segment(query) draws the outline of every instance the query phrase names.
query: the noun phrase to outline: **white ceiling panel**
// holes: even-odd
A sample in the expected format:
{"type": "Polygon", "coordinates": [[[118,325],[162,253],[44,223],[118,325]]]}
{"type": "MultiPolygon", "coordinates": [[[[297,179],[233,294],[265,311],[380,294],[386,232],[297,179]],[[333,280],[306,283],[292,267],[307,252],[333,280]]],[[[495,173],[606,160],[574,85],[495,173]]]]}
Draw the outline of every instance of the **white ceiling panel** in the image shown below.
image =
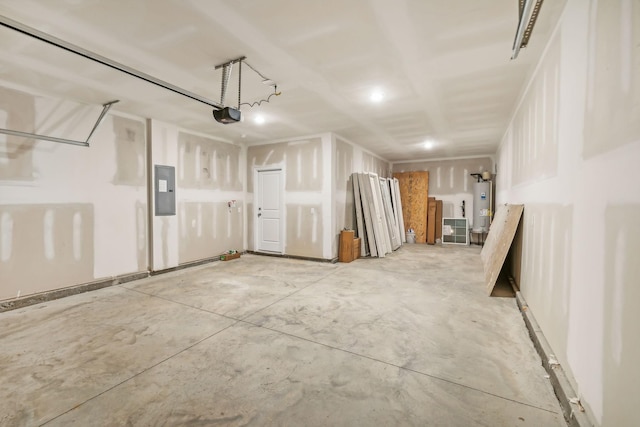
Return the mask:
{"type": "MultiPolygon", "coordinates": [[[[229,141],[255,143],[332,131],[392,161],[420,158],[494,154],[522,88],[538,59],[564,5],[564,1],[545,2],[529,46],[516,61],[509,61],[516,28],[518,0],[348,0],[236,0],[232,2],[220,0],[0,0],[0,15],[49,34],[219,103],[222,72],[214,66],[241,56],[265,76],[276,82],[282,94],[259,106],[242,105],[243,122],[224,126],[213,120],[210,107],[96,63],[7,28],[0,26],[0,84],[57,97],[97,105],[115,99],[122,100],[113,109],[170,122],[229,141]],[[379,90],[382,99],[376,104],[369,99],[373,91],[379,90]],[[431,141],[433,148],[426,151],[424,141],[431,141]],[[262,124],[254,122],[258,114],[265,120],[262,124]]],[[[242,69],[242,103],[251,103],[268,97],[275,89],[245,65],[242,69]]],[[[238,66],[234,67],[224,104],[237,107],[238,66]]]]}

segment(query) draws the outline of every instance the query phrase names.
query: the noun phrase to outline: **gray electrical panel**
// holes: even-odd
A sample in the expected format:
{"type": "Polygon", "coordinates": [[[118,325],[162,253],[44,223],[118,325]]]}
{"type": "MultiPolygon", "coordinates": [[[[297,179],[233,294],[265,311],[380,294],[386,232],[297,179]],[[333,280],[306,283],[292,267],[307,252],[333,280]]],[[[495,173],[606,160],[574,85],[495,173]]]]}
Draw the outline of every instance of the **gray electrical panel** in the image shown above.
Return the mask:
{"type": "Polygon", "coordinates": [[[175,168],[171,166],[155,165],[155,216],[168,216],[176,214],[175,185],[175,168]]]}

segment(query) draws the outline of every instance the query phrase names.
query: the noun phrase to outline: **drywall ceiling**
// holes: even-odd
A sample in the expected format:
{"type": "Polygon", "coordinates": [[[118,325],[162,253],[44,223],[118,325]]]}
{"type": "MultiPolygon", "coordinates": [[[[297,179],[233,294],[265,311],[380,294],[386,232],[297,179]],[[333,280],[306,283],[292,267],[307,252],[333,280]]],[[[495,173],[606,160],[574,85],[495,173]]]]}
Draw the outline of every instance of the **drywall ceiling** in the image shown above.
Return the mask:
{"type": "MultiPolygon", "coordinates": [[[[509,61],[517,23],[518,0],[347,0],[135,0],[0,0],[0,14],[207,98],[219,101],[221,73],[214,66],[244,55],[248,63],[277,83],[282,95],[253,109],[242,105],[243,123],[220,125],[212,119],[211,108],[4,27],[0,27],[0,84],[97,105],[115,99],[122,100],[113,109],[164,120],[232,142],[256,143],[331,131],[391,161],[494,154],[527,77],[538,59],[564,5],[564,1],[545,2],[528,48],[514,61],[509,61]],[[379,90],[383,99],[376,103],[370,100],[373,90],[379,90]],[[263,125],[254,122],[258,114],[264,118],[263,125]],[[425,149],[425,141],[430,141],[431,149],[425,149]]],[[[260,77],[244,66],[242,102],[253,102],[267,97],[274,89],[263,84],[260,77]]],[[[237,105],[237,67],[233,72],[225,104],[237,105]]]]}

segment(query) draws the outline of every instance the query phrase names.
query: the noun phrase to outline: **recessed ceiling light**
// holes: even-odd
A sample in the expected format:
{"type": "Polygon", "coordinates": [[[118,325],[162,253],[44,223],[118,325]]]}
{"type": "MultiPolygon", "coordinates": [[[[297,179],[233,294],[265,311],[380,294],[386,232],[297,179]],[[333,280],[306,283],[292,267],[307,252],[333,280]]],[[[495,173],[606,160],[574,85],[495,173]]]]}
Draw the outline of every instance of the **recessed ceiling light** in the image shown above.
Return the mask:
{"type": "Polygon", "coordinates": [[[378,103],[382,101],[384,97],[384,93],[379,89],[375,89],[371,92],[370,99],[371,101],[375,103],[378,103]]]}
{"type": "Polygon", "coordinates": [[[433,149],[435,144],[434,141],[429,139],[429,140],[424,141],[423,144],[424,149],[429,150],[433,149]]]}
{"type": "Polygon", "coordinates": [[[256,115],[254,119],[254,122],[259,125],[261,125],[265,123],[265,117],[261,115],[256,115]]]}

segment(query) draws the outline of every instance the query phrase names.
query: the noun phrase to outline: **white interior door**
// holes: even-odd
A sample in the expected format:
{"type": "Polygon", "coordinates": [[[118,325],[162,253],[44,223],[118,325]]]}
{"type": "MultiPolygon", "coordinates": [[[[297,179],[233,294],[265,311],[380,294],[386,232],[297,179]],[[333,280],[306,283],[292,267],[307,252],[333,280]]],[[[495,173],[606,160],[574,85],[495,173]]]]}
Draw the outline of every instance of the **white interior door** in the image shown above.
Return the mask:
{"type": "Polygon", "coordinates": [[[257,250],[270,252],[283,253],[282,246],[282,195],[282,169],[269,170],[257,171],[257,199],[256,208],[257,250]]]}

